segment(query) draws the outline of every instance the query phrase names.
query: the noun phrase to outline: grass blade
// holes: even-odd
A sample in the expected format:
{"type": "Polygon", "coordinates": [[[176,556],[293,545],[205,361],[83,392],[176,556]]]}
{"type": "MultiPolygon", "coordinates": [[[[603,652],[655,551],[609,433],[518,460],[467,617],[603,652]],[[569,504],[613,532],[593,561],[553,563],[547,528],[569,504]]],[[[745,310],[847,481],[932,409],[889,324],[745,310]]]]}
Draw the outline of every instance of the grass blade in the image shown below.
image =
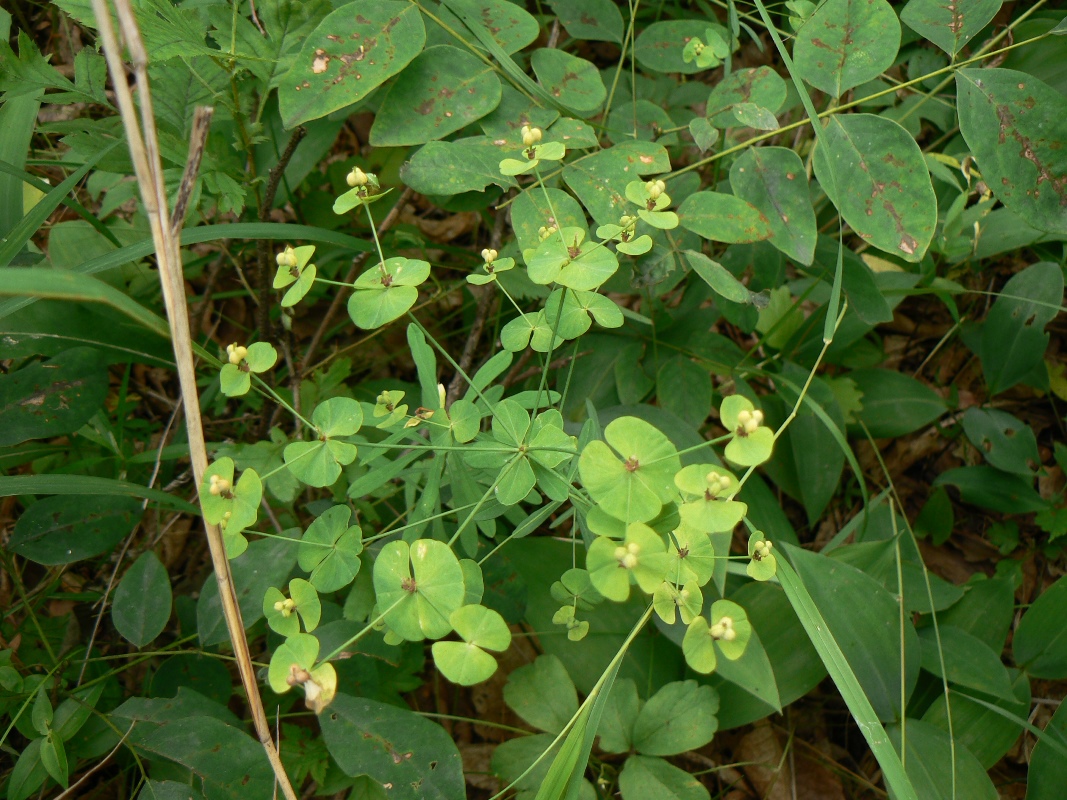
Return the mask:
{"type": "Polygon", "coordinates": [[[157,502],[166,507],[187,513],[200,514],[200,507],[162,491],[130,482],[90,476],[62,474],[0,476],[0,497],[27,495],[99,495],[136,497],[157,502]]]}

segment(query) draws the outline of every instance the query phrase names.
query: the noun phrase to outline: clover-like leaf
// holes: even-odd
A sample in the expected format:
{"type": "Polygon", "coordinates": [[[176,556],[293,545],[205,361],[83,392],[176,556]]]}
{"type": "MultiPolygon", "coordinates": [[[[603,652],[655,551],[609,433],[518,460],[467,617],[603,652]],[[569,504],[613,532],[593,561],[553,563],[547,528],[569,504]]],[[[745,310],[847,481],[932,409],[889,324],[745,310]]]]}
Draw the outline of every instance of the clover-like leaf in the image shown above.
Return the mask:
{"type": "Polygon", "coordinates": [[[747,504],[730,499],[738,491],[739,483],[733,475],[720,467],[710,464],[695,464],[683,468],[674,476],[675,484],[687,498],[687,502],[680,506],[679,511],[683,523],[706,533],[731,531],[747,513],[747,504]]]}
{"type": "Polygon", "coordinates": [[[319,404],[313,413],[311,421],[315,426],[318,437],[315,441],[290,443],[283,451],[283,458],[291,473],[309,486],[323,487],[332,485],[340,475],[342,466],[349,464],[356,459],[357,447],[351,443],[339,441],[335,437],[351,436],[359,431],[363,421],[363,412],[358,402],[350,398],[336,397],[319,404]]]}
{"type": "Polygon", "coordinates": [[[645,254],[652,248],[654,243],[651,237],[647,235],[642,235],[626,242],[621,242],[616,245],[616,250],[627,255],[636,256],[645,254]]]}
{"type": "Polygon", "coordinates": [[[430,265],[426,261],[393,256],[364,272],[354,283],[355,290],[348,303],[348,311],[354,323],[365,330],[375,329],[396,319],[408,311],[418,298],[418,288],[430,275],[430,265]]]}
{"type": "Polygon", "coordinates": [[[305,631],[309,632],[317,628],[321,615],[321,604],[315,587],[305,579],[295,578],[289,582],[289,599],[276,587],[267,588],[263,603],[263,612],[269,627],[281,635],[288,637],[299,633],[302,619],[305,631]]]}
{"type": "Polygon", "coordinates": [[[696,528],[683,524],[668,535],[668,548],[669,566],[667,574],[668,579],[678,584],[694,583],[699,586],[706,584],[713,575],[715,563],[715,552],[714,547],[707,533],[696,528]]]}
{"type": "Polygon", "coordinates": [[[488,679],[496,670],[497,662],[486,650],[501,652],[507,650],[511,642],[511,632],[499,613],[479,605],[467,605],[453,611],[449,621],[464,642],[435,642],[432,647],[435,664],[446,678],[459,685],[470,686],[488,679]]]}
{"type": "Polygon", "coordinates": [[[389,542],[383,547],[374,563],[373,575],[378,607],[385,616],[386,625],[399,637],[412,641],[441,638],[452,630],[450,614],[462,605],[465,593],[463,569],[449,546],[437,540],[418,540],[410,545],[403,541],[389,542]]]}
{"type": "Polygon", "coordinates": [[[543,240],[534,251],[525,253],[529,277],[535,283],[544,285],[554,283],[581,291],[589,291],[597,288],[615,273],[618,268],[618,260],[608,248],[585,240],[586,234],[584,229],[577,227],[566,227],[543,240]]]}
{"type": "Polygon", "coordinates": [[[527,173],[535,169],[539,163],[539,159],[529,159],[523,160],[511,158],[504,158],[499,163],[499,169],[501,173],[506,176],[514,176],[527,173]]]}
{"type": "Polygon", "coordinates": [[[602,602],[604,598],[593,584],[588,571],[580,568],[573,568],[566,571],[561,577],[559,581],[554,582],[550,588],[551,595],[557,602],[571,604],[579,610],[588,610],[602,602]]]}
{"type": "Polygon", "coordinates": [[[717,652],[731,661],[741,657],[752,635],[752,627],[743,608],[730,600],[719,600],[712,604],[710,611],[710,621],[702,616],[698,616],[690,623],[683,640],[683,651],[687,664],[695,671],[705,674],[713,672],[717,663],[717,652]]]}
{"type": "Polygon", "coordinates": [[[744,396],[735,394],[725,398],[720,408],[720,418],[724,427],[733,434],[733,439],[727,445],[724,452],[727,459],[741,466],[755,466],[768,460],[772,454],[774,441],[774,432],[762,425],[764,417],[762,411],[756,409],[750,400],[744,396]]]}
{"type": "Polygon", "coordinates": [[[771,542],[767,540],[762,531],[754,531],[750,536],[748,542],[748,554],[751,559],[746,569],[747,574],[756,581],[768,581],[776,574],[776,558],[772,551],[773,547],[771,542]]]}
{"type": "Polygon", "coordinates": [[[246,394],[251,386],[250,377],[252,373],[261,373],[273,368],[277,361],[278,355],[274,347],[267,342],[257,342],[246,347],[232,344],[226,348],[230,363],[224,364],[220,372],[220,383],[222,392],[228,396],[238,396],[246,394]]]}
{"type": "Polygon", "coordinates": [[[361,567],[360,554],[363,550],[362,532],[358,525],[350,525],[351,510],[348,506],[338,505],[324,511],[308,528],[301,540],[298,550],[298,563],[301,569],[310,573],[310,581],[320,592],[332,592],[349,585],[355,578],[361,567]]]}
{"type": "Polygon", "coordinates": [[[581,480],[590,495],[604,511],[626,522],[651,520],[659,513],[663,503],[676,496],[672,477],[681,468],[677,451],[665,435],[649,423],[634,417],[621,417],[608,424],[604,431],[606,442],[595,440],[589,443],[582,452],[579,462],[581,480]]]}
{"type": "Polygon", "coordinates": [[[589,548],[586,559],[586,565],[593,585],[604,597],[619,602],[625,601],[629,596],[631,576],[643,591],[650,594],[656,590],[666,575],[670,565],[662,537],[640,521],[628,525],[626,537],[622,543],[605,537],[598,537],[589,548]]]}
{"type": "Polygon", "coordinates": [[[678,614],[683,624],[688,624],[695,618],[700,615],[703,605],[703,594],[695,582],[686,583],[680,588],[665,580],[655,591],[653,595],[653,605],[658,616],[669,625],[673,625],[678,614]]]}
{"type": "Polygon", "coordinates": [[[295,675],[299,670],[310,671],[319,653],[320,643],[316,637],[307,633],[297,633],[286,638],[285,642],[276,649],[272,656],[268,670],[268,682],[275,693],[282,694],[288,692],[291,687],[296,684],[295,675]]]}
{"type": "Polygon", "coordinates": [[[234,486],[234,463],[231,458],[225,457],[217,460],[205,471],[200,489],[200,498],[205,521],[221,526],[228,558],[235,558],[247,548],[247,540],[242,536],[242,532],[257,521],[259,507],[262,497],[262,482],[254,469],[246,469],[234,486]]]}

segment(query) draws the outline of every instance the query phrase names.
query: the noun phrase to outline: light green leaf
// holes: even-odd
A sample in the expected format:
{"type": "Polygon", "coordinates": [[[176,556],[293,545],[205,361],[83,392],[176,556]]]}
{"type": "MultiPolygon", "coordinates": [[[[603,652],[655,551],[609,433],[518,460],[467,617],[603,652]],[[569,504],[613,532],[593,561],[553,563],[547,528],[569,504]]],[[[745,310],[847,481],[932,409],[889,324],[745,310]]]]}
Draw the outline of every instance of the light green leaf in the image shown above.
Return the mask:
{"type": "Polygon", "coordinates": [[[408,311],[418,298],[417,287],[430,276],[430,264],[425,261],[400,257],[393,257],[366,271],[357,279],[354,292],[348,303],[348,311],[354,323],[365,330],[375,329],[396,319],[408,311]]]}
{"type": "Polygon", "coordinates": [[[718,694],[712,687],[698,684],[695,680],[668,683],[656,692],[644,705],[634,723],[633,734],[634,745],[638,752],[647,755],[672,755],[699,748],[711,741],[717,729],[718,694]]]}
{"type": "Polygon", "coordinates": [[[403,638],[412,641],[441,638],[452,630],[450,615],[463,603],[465,592],[463,572],[456,556],[446,544],[435,540],[417,540],[409,546],[405,541],[393,541],[384,546],[375,560],[373,574],[378,605],[390,629],[403,638]]]}
{"type": "Polygon", "coordinates": [[[327,509],[308,528],[298,549],[298,563],[301,569],[310,573],[310,582],[318,591],[326,593],[336,591],[350,584],[355,578],[361,567],[360,555],[363,551],[362,532],[358,525],[349,525],[352,510],[347,506],[338,505],[327,509]]]}

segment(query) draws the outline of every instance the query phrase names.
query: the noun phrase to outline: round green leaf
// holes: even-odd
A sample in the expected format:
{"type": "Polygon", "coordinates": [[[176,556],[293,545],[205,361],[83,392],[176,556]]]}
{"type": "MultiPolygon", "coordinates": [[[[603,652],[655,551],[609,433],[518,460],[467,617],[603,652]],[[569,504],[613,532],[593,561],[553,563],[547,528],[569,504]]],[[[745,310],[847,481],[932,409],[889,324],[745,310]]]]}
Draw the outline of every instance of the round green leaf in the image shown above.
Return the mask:
{"type": "Polygon", "coordinates": [[[251,384],[249,371],[236,364],[225,363],[220,370],[220,390],[228,397],[242,396],[250,390],[251,384]]]}
{"type": "Polygon", "coordinates": [[[510,55],[524,48],[535,40],[540,32],[538,21],[520,6],[508,0],[449,0],[448,6],[455,11],[470,15],[479,20],[504,52],[510,55]]]}
{"type": "Polygon", "coordinates": [[[349,507],[337,505],[322,513],[308,528],[298,549],[298,563],[301,569],[311,573],[310,582],[319,592],[332,592],[349,585],[355,578],[361,567],[360,555],[363,549],[361,529],[357,525],[349,526],[351,511],[349,507]]]}
{"type": "Polygon", "coordinates": [[[306,38],[293,67],[279,82],[279,105],[285,127],[291,129],[304,122],[321,118],[334,111],[356,103],[392,76],[398,73],[421,52],[425,41],[425,32],[420,11],[416,6],[396,0],[362,0],[344,6],[325,17],[312,34],[306,38]]]}
{"type": "Polygon", "coordinates": [[[152,641],[162,633],[170,617],[172,605],[172,591],[167,571],[153,551],[149,550],[142,554],[127,571],[116,588],[112,608],[112,620],[118,632],[135,646],[142,647],[152,641]]]}
{"type": "Polygon", "coordinates": [[[668,561],[667,578],[677,584],[695,583],[699,586],[705,585],[712,577],[715,566],[715,551],[711,540],[705,532],[682,524],[668,535],[668,561]]]}
{"type": "Polygon", "coordinates": [[[578,711],[577,693],[566,668],[556,655],[540,655],[531,663],[518,668],[509,674],[503,693],[507,706],[532,727],[554,734],[560,732],[578,711]]]}
{"type": "Polygon", "coordinates": [[[709,800],[710,795],[699,779],[660,758],[634,755],[627,758],[618,777],[619,786],[624,798],[656,798],[656,800],[709,800]]]}
{"type": "Polygon", "coordinates": [[[748,547],[748,554],[751,560],[746,568],[746,572],[754,581],[769,581],[776,573],[777,567],[776,557],[771,550],[771,543],[766,541],[764,534],[760,531],[755,531],[749,536],[748,547]]]}
{"type": "Polygon", "coordinates": [[[892,65],[900,45],[901,29],[895,12],[887,0],[826,0],[798,31],[793,56],[797,74],[817,89],[837,98],[849,89],[874,79],[892,65]]]}
{"type": "Polygon", "coordinates": [[[589,41],[608,41],[621,44],[623,40],[624,23],[618,6],[610,0],[548,0],[548,4],[556,15],[568,34],[574,38],[589,41]]]}
{"type": "Polygon", "coordinates": [[[443,138],[488,114],[501,102],[501,84],[492,67],[465,50],[449,45],[440,45],[425,49],[406,68],[383,99],[370,133],[371,144],[377,147],[416,145],[443,138]]]}
{"type": "Polygon", "coordinates": [[[644,592],[651,594],[656,590],[667,575],[670,564],[662,538],[645,524],[636,521],[627,527],[626,538],[621,542],[605,537],[598,537],[590,546],[585,560],[592,584],[603,597],[619,602],[628,599],[631,576],[644,592]]]}
{"type": "Polygon", "coordinates": [[[624,521],[649,521],[658,514],[663,504],[674,496],[673,476],[681,466],[676,451],[668,438],[649,423],[634,417],[619,417],[606,427],[604,433],[607,444],[596,439],[583,449],[579,462],[580,475],[583,484],[595,501],[608,513],[624,521]]]}
{"type": "Polygon", "coordinates": [[[419,297],[417,287],[429,277],[430,265],[425,261],[400,257],[394,257],[366,271],[356,280],[355,290],[348,303],[349,314],[357,326],[369,330],[391,322],[409,310],[419,297]]]}
{"type": "Polygon", "coordinates": [[[284,604],[286,599],[284,594],[277,587],[269,587],[264,595],[263,606],[263,613],[269,627],[276,632],[285,637],[290,637],[300,632],[299,617],[292,611],[286,613],[284,609],[275,607],[279,604],[284,604]]]}
{"type": "Polygon", "coordinates": [[[717,692],[710,686],[697,684],[695,680],[669,683],[662,687],[645,703],[634,723],[633,736],[634,745],[638,752],[648,755],[672,755],[699,748],[711,741],[718,727],[717,716],[720,701],[717,692]]]}
{"type": "Polygon", "coordinates": [[[463,686],[471,686],[489,679],[497,670],[497,662],[492,656],[473,644],[453,641],[434,642],[431,649],[435,665],[445,677],[453,683],[463,686]]]}
{"type": "Polygon", "coordinates": [[[984,29],[1001,8],[1003,0],[957,0],[953,3],[946,3],[941,0],[910,0],[900,13],[901,20],[924,38],[932,42],[951,56],[955,56],[972,38],[984,29]]]}
{"type": "Polygon", "coordinates": [[[743,654],[752,635],[752,627],[745,611],[740,605],[728,600],[719,600],[712,604],[710,612],[710,625],[709,632],[713,632],[716,624],[728,617],[733,623],[732,628],[736,633],[736,637],[732,639],[722,638],[715,639],[715,643],[724,657],[730,660],[736,660],[743,654]]]}
{"type": "Polygon", "coordinates": [[[937,204],[926,162],[916,141],[897,123],[884,117],[867,114],[836,115],[829,120],[817,144],[814,157],[814,167],[821,186],[837,207],[845,221],[869,244],[911,262],[920,262],[931,241],[937,220],[937,204]]]}
{"type": "Polygon", "coordinates": [[[385,622],[396,634],[409,641],[418,641],[424,638],[440,638],[452,630],[449,615],[463,603],[465,591],[463,572],[458,560],[450,548],[444,543],[434,540],[418,540],[410,545],[402,541],[390,542],[383,547],[375,561],[373,573],[375,590],[379,609],[385,613],[385,622]]]}
{"type": "Polygon", "coordinates": [[[556,48],[537,48],[531,58],[531,65],[542,86],[565,107],[585,117],[598,110],[605,100],[607,92],[599,71],[593,63],[556,48]]]}
{"type": "Polygon", "coordinates": [[[511,643],[511,632],[502,616],[497,612],[479,605],[466,605],[454,611],[449,619],[457,634],[467,643],[489,650],[500,652],[507,650],[511,643]]]}
{"type": "Polygon", "coordinates": [[[244,359],[251,371],[255,373],[262,373],[274,367],[277,362],[278,354],[274,347],[270,344],[266,342],[256,342],[248,346],[246,355],[244,359]]]}

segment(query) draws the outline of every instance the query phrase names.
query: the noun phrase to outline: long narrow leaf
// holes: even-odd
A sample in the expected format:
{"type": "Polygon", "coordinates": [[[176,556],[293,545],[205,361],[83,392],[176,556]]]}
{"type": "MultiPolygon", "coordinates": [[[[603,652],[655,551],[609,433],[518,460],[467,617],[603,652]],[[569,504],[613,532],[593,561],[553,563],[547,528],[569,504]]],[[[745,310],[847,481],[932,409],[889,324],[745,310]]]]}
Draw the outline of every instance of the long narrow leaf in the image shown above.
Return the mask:
{"type": "Polygon", "coordinates": [[[138,497],[158,502],[166,507],[185,512],[199,514],[199,507],[165,492],[130,482],[90,476],[59,474],[39,475],[0,476],[0,497],[23,495],[98,495],[138,497]]]}
{"type": "MultiPolygon", "coordinates": [[[[790,564],[783,559],[778,560],[777,577],[808,635],[880,765],[887,784],[897,800],[918,800],[918,795],[905,771],[904,767],[885,730],[821,613],[801,580],[790,564]]],[[[795,548],[787,543],[781,545],[787,554],[795,548]]]]}
{"type": "Polygon", "coordinates": [[[79,182],[85,177],[95,164],[120,143],[116,142],[100,151],[53,189],[26,214],[12,230],[4,241],[0,241],[0,266],[7,267],[24,246],[79,182]]]}
{"type": "MultiPolygon", "coordinates": [[[[369,252],[373,245],[355,237],[313,226],[283,223],[229,223],[214,225],[208,225],[182,230],[181,245],[188,245],[228,239],[262,239],[288,241],[302,240],[337,245],[358,252],[369,252]]],[[[88,260],[68,272],[74,273],[91,274],[115,268],[152,254],[155,248],[151,238],[88,260]]],[[[19,297],[0,302],[0,319],[35,302],[35,297],[19,297]]]]}

